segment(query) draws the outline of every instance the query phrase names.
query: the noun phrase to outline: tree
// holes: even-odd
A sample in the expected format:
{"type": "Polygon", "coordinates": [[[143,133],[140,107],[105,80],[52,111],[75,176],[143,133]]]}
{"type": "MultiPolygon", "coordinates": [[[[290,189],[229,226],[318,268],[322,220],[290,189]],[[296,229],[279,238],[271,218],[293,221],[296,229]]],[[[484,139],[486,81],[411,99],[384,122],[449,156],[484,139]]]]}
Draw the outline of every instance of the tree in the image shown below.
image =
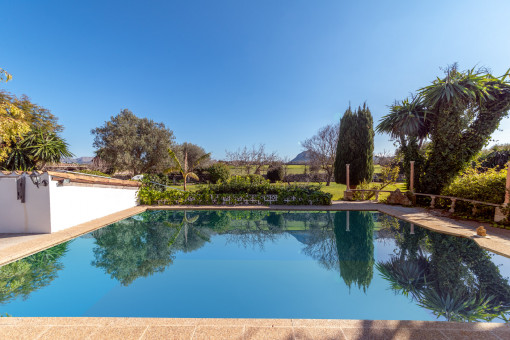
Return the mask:
{"type": "Polygon", "coordinates": [[[272,152],[270,153],[266,152],[264,144],[261,144],[257,147],[253,146],[250,150],[245,146],[244,148],[240,148],[235,151],[226,151],[226,157],[229,162],[233,165],[237,167],[244,167],[247,174],[250,174],[252,168],[254,168],[254,174],[260,174],[263,167],[266,166],[270,166],[279,164],[281,162],[276,152],[272,152]]]}
{"type": "Polygon", "coordinates": [[[374,170],[373,158],[374,142],[373,119],[370,111],[367,105],[363,103],[363,107],[359,107],[354,113],[349,107],[341,118],[340,123],[339,134],[336,152],[336,157],[334,165],[334,173],[336,183],[346,184],[346,164],[350,164],[350,184],[355,186],[365,181],[371,181],[374,170]]]}
{"type": "MultiPolygon", "coordinates": [[[[30,126],[25,117],[25,113],[10,101],[6,99],[4,92],[0,92],[0,162],[4,160],[9,154],[11,150],[12,144],[21,139],[22,139],[23,135],[30,131],[30,126]]],[[[0,82],[6,82],[12,79],[11,75],[1,68],[0,69],[0,82]]]]}
{"type": "Polygon", "coordinates": [[[227,181],[230,177],[230,169],[226,164],[218,162],[209,167],[208,170],[210,177],[211,182],[216,184],[219,181],[223,182],[227,181]]]}
{"type": "Polygon", "coordinates": [[[487,143],[503,117],[507,115],[510,108],[510,82],[505,79],[510,75],[510,70],[502,77],[495,77],[485,69],[460,71],[455,63],[446,69],[444,78],[438,78],[430,85],[420,89],[417,95],[394,104],[390,109],[390,113],[382,118],[377,128],[378,132],[389,133],[397,142],[404,157],[404,169],[409,176],[409,161],[415,161],[415,187],[418,192],[439,194],[487,143]],[[422,143],[428,139],[430,143],[422,143]]]}
{"type": "Polygon", "coordinates": [[[334,165],[336,152],[338,141],[339,129],[340,125],[339,123],[328,125],[320,129],[317,134],[305,140],[302,144],[303,148],[307,151],[310,156],[310,161],[311,165],[319,168],[325,171],[327,175],[327,182],[326,186],[329,186],[334,170],[334,165]]]}
{"type": "Polygon", "coordinates": [[[35,168],[43,170],[47,163],[58,163],[62,157],[71,157],[75,156],[68,150],[68,144],[63,139],[53,132],[40,129],[36,129],[31,131],[20,140],[13,145],[12,149],[7,158],[3,163],[3,167],[10,170],[30,170],[35,168]]]}
{"type": "Polygon", "coordinates": [[[195,170],[195,163],[198,167],[199,164],[202,167],[207,166],[210,159],[210,153],[206,153],[206,151],[201,147],[197,145],[192,143],[185,142],[181,144],[173,148],[173,149],[181,164],[183,164],[186,153],[189,168],[190,172],[195,170]],[[202,158],[205,155],[209,155],[209,156],[204,158],[199,162],[197,164],[197,160],[202,158]]]}
{"type": "Polygon", "coordinates": [[[92,130],[91,133],[95,135],[93,146],[97,149],[95,154],[116,170],[130,170],[134,175],[142,173],[163,171],[168,165],[169,159],[167,151],[168,147],[171,147],[175,138],[172,131],[165,127],[164,123],[157,123],[152,120],[145,118],[139,118],[126,108],[116,116],[111,117],[111,120],[107,122],[102,126],[92,130]]]}
{"type": "Polygon", "coordinates": [[[194,161],[194,163],[189,164],[187,151],[184,149],[184,159],[182,163],[181,163],[173,150],[168,149],[168,153],[170,157],[174,162],[174,166],[170,168],[165,170],[165,174],[176,170],[180,172],[184,180],[184,189],[186,192],[187,186],[187,178],[190,177],[198,181],[199,179],[198,175],[191,170],[196,167],[203,161],[210,158],[210,153],[203,155],[194,161]]]}

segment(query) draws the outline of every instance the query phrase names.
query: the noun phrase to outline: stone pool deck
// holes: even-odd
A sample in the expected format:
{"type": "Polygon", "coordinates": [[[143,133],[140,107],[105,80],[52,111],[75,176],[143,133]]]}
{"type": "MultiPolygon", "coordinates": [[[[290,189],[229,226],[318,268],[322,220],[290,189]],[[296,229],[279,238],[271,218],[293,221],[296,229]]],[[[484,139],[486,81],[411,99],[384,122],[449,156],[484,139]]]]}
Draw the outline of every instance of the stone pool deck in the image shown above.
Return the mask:
{"type": "Polygon", "coordinates": [[[468,324],[444,322],[402,321],[338,320],[287,319],[176,319],[130,318],[0,318],[0,339],[76,339],[100,339],[119,340],[142,339],[179,339],[186,340],[213,339],[266,340],[271,339],[294,340],[360,340],[371,339],[448,340],[467,339],[502,340],[510,338],[510,327],[502,324],[486,323],[472,323],[468,324]]]}
{"type": "MultiPolygon", "coordinates": [[[[190,319],[108,318],[28,318],[6,317],[0,319],[0,339],[257,339],[510,339],[510,326],[502,324],[488,323],[460,323],[415,321],[349,320],[244,319],[190,319]]],[[[138,206],[52,234],[0,234],[0,265],[4,265],[120,220],[148,210],[168,209],[173,210],[247,209],[292,211],[297,210],[315,211],[319,210],[338,211],[356,210],[379,211],[437,232],[474,239],[481,247],[510,258],[510,231],[496,228],[477,222],[456,220],[443,216],[439,212],[421,208],[393,206],[369,202],[350,202],[336,201],[330,206],[149,206],[138,206]],[[474,237],[475,230],[480,224],[486,226],[488,238],[474,237]]]]}

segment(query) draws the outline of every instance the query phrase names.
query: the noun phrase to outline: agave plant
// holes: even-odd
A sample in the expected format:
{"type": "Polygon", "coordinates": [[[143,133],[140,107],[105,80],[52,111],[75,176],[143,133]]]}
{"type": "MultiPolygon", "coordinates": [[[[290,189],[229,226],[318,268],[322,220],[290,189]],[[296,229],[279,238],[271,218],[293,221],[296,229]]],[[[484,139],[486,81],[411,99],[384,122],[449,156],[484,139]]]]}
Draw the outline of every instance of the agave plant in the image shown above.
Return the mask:
{"type": "Polygon", "coordinates": [[[74,156],[68,149],[68,144],[60,137],[56,133],[47,131],[40,129],[31,131],[22,139],[12,147],[12,150],[4,163],[4,167],[10,170],[30,170],[35,168],[44,169],[47,163],[58,163],[62,157],[70,157],[74,156]]]}

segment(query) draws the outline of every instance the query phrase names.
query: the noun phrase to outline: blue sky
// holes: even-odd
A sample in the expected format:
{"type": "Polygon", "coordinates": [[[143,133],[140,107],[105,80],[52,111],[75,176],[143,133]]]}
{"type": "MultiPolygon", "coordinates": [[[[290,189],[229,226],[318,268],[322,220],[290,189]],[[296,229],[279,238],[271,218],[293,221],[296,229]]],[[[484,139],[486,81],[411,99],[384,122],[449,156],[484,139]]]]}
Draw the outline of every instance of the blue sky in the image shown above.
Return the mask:
{"type": "MultiPolygon", "coordinates": [[[[233,1],[16,1],[0,0],[2,23],[0,27],[0,65],[15,77],[1,88],[18,95],[26,94],[35,102],[51,110],[65,127],[63,135],[77,156],[93,156],[91,131],[126,107],[139,116],[163,122],[173,131],[178,142],[187,141],[201,145],[217,159],[223,158],[226,150],[263,143],[267,149],[292,158],[301,151],[300,142],[314,134],[321,126],[338,121],[350,102],[353,107],[367,101],[376,122],[388,112],[388,106],[396,99],[401,99],[443,74],[439,68],[457,61],[463,70],[477,65],[489,67],[495,75],[503,75],[510,66],[510,1],[324,1],[277,0],[233,1]]],[[[499,142],[510,143],[510,119],[506,118],[493,137],[499,142]]],[[[392,150],[393,144],[385,134],[375,138],[375,151],[392,150]]]]}

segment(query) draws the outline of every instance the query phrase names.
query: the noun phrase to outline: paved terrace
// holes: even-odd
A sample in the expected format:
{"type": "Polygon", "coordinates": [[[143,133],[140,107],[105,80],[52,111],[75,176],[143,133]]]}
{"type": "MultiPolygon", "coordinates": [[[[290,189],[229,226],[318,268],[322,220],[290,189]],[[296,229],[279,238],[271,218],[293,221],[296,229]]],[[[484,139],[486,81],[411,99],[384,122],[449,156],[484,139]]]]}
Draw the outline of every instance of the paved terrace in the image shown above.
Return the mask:
{"type": "MultiPolygon", "coordinates": [[[[179,339],[353,339],[510,339],[510,326],[492,323],[460,323],[415,321],[353,320],[238,319],[195,319],[103,318],[25,318],[8,317],[0,319],[0,339],[179,339]]],[[[150,209],[195,210],[222,209],[293,210],[324,210],[335,211],[356,210],[379,211],[437,232],[464,237],[473,238],[481,247],[510,258],[510,230],[499,229],[477,222],[453,220],[436,212],[421,208],[393,206],[368,202],[346,202],[338,201],[329,206],[151,206],[140,206],[129,209],[64,230],[51,234],[0,234],[0,265],[4,265],[107,225],[150,209]],[[486,226],[488,238],[475,237],[475,230],[480,224],[486,226]]]]}

